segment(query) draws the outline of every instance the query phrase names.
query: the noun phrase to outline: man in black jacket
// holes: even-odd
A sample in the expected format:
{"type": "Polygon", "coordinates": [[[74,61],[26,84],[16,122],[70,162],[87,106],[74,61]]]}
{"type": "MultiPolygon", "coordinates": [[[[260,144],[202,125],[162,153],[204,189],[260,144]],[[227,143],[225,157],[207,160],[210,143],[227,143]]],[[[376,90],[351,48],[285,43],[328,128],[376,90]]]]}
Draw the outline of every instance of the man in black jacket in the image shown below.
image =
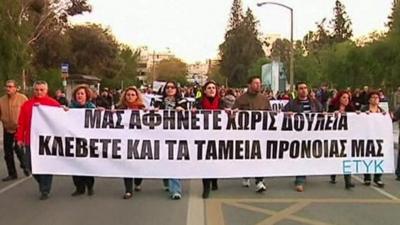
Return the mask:
{"type": "MultiPolygon", "coordinates": [[[[296,85],[296,89],[298,96],[298,97],[292,100],[291,99],[289,103],[287,103],[282,111],[284,112],[301,113],[318,112],[322,112],[323,108],[321,104],[318,100],[313,99],[315,100],[309,98],[309,93],[307,85],[305,82],[298,82],[296,85]]],[[[295,183],[297,192],[303,192],[304,190],[304,186],[303,186],[305,182],[306,176],[296,176],[295,183]]]]}

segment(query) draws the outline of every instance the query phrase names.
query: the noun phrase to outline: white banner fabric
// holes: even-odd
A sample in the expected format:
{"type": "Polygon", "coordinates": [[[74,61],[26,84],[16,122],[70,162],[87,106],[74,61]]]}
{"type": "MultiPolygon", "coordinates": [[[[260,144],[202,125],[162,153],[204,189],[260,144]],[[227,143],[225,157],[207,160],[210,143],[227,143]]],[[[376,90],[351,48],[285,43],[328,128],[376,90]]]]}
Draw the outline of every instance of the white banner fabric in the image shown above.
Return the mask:
{"type": "Polygon", "coordinates": [[[389,114],[358,114],[354,113],[344,114],[287,114],[274,112],[252,111],[240,111],[231,116],[226,111],[186,111],[182,112],[168,111],[110,111],[90,109],[71,109],[67,111],[56,107],[34,106],[33,113],[31,140],[33,174],[78,175],[84,175],[110,177],[172,178],[217,178],[313,175],[380,173],[394,173],[394,163],[392,123],[389,114]]]}

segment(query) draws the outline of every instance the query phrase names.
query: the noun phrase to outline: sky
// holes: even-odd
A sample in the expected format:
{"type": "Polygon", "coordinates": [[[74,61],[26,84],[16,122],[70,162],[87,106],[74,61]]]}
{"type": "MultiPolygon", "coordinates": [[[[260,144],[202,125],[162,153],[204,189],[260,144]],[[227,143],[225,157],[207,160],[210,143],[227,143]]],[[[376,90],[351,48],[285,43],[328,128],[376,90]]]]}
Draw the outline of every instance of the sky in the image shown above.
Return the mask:
{"type": "MultiPolygon", "coordinates": [[[[218,54],[218,46],[223,42],[230,14],[230,10],[233,0],[100,0],[88,0],[93,7],[93,12],[71,18],[72,24],[81,24],[87,22],[99,23],[110,29],[119,41],[129,45],[134,48],[141,46],[148,46],[151,50],[164,51],[168,48],[178,57],[189,63],[215,58],[218,54]]],[[[342,0],[353,25],[353,33],[355,37],[365,36],[374,31],[385,31],[385,24],[391,11],[392,0],[342,0]]],[[[300,39],[311,30],[316,30],[316,23],[327,17],[329,21],[333,16],[333,9],[335,0],[275,0],[275,2],[286,4],[294,9],[294,39],[300,39]]],[[[283,38],[290,38],[290,14],[287,9],[273,5],[265,5],[257,8],[257,3],[264,0],[243,0],[243,7],[245,11],[248,7],[253,10],[254,15],[259,22],[259,30],[263,35],[278,34],[283,38]]]]}

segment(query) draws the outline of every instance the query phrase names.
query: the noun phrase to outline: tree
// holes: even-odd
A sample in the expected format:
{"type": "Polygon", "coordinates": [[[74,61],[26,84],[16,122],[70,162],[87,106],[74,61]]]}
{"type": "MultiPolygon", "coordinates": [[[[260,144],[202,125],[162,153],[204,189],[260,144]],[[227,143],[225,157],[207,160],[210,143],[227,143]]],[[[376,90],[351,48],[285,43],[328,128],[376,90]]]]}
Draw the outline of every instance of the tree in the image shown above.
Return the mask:
{"type": "Polygon", "coordinates": [[[235,7],[235,3],[241,5],[240,1],[234,1],[231,14],[231,19],[230,21],[235,21],[232,18],[242,18],[236,26],[229,25],[228,30],[225,35],[225,41],[219,46],[221,59],[221,74],[228,78],[228,82],[229,86],[242,86],[246,84],[246,81],[249,75],[248,73],[251,66],[254,63],[260,58],[266,56],[262,48],[262,43],[259,39],[259,33],[257,29],[257,22],[251,10],[247,9],[245,16],[236,16],[241,13],[235,10],[242,7],[235,7]]]}
{"type": "Polygon", "coordinates": [[[56,31],[60,32],[64,28],[68,26],[68,17],[77,15],[81,14],[85,12],[91,12],[91,6],[87,2],[87,0],[25,0],[21,8],[20,15],[18,19],[18,24],[22,24],[25,19],[24,17],[28,18],[30,23],[32,23],[33,27],[31,34],[27,40],[27,44],[30,45],[34,44],[42,37],[51,32],[56,31]]]}
{"type": "Polygon", "coordinates": [[[304,80],[313,85],[319,85],[321,81],[328,81],[336,88],[340,89],[348,87],[359,87],[365,85],[375,88],[382,88],[389,92],[395,89],[400,82],[400,6],[398,0],[394,0],[392,12],[388,21],[389,33],[383,33],[373,32],[367,37],[357,40],[356,43],[350,40],[351,34],[351,23],[348,19],[343,6],[337,0],[335,8],[335,17],[332,21],[333,26],[331,31],[325,28],[324,24],[325,20],[317,24],[317,31],[311,31],[304,37],[303,42],[306,51],[295,53],[295,68],[296,80],[304,80]]]}
{"type": "Polygon", "coordinates": [[[0,0],[0,80],[4,82],[6,80],[10,79],[14,79],[18,81],[22,81],[21,76],[22,68],[26,67],[29,63],[29,57],[30,53],[22,37],[28,36],[30,32],[30,27],[25,24],[21,24],[20,26],[16,26],[16,22],[19,12],[21,5],[21,1],[5,0],[0,0]]]}
{"type": "Polygon", "coordinates": [[[227,81],[227,78],[221,74],[220,69],[220,63],[216,63],[218,64],[212,64],[209,69],[207,74],[208,78],[208,79],[213,80],[219,84],[220,85],[226,85],[227,81]]]}
{"type": "MultiPolygon", "coordinates": [[[[231,9],[231,15],[229,21],[228,30],[234,30],[239,27],[240,24],[243,19],[243,15],[242,2],[241,0],[233,0],[233,3],[231,9]]],[[[227,31],[227,35],[229,34],[227,31]]]]}
{"type": "Polygon", "coordinates": [[[156,74],[156,79],[165,81],[172,80],[176,81],[182,84],[186,84],[187,83],[186,78],[187,73],[188,73],[187,69],[187,65],[181,60],[177,58],[170,58],[172,59],[167,59],[161,60],[159,64],[157,64],[155,70],[156,74]]]}
{"type": "Polygon", "coordinates": [[[249,49],[250,52],[255,53],[252,58],[250,55],[249,61],[253,62],[258,60],[260,55],[261,56],[265,56],[264,50],[262,49],[263,43],[260,41],[259,36],[258,26],[258,22],[254,16],[251,9],[249,8],[248,8],[242,24],[242,29],[244,29],[244,34],[249,36],[246,40],[247,41],[245,47],[249,49]]]}
{"type": "Polygon", "coordinates": [[[72,54],[71,49],[71,40],[69,36],[64,33],[51,32],[37,41],[32,47],[33,51],[33,56],[32,63],[35,69],[38,70],[48,69],[59,68],[61,64],[68,61],[72,54]]]}
{"type": "Polygon", "coordinates": [[[398,31],[399,26],[398,22],[400,18],[400,9],[399,0],[393,0],[392,5],[392,10],[391,14],[388,17],[389,20],[386,25],[389,29],[389,31],[392,31],[395,27],[398,31]]]}
{"type": "Polygon", "coordinates": [[[262,76],[262,66],[266,64],[271,63],[271,62],[272,61],[265,57],[263,57],[259,59],[254,63],[252,64],[249,70],[249,75],[252,76],[262,76]]]}
{"type": "Polygon", "coordinates": [[[321,22],[317,23],[316,22],[317,27],[317,31],[309,31],[309,32],[303,39],[303,44],[307,53],[315,53],[319,51],[325,47],[331,45],[332,41],[331,40],[331,36],[330,32],[326,27],[325,23],[327,18],[323,18],[321,22]]]}
{"type": "Polygon", "coordinates": [[[275,60],[279,61],[283,63],[286,74],[288,74],[288,70],[290,62],[290,55],[291,47],[291,43],[289,40],[285,39],[278,39],[272,44],[271,53],[271,58],[275,60]]]}
{"type": "Polygon", "coordinates": [[[0,66],[0,79],[11,79],[22,80],[22,74],[27,71],[37,72],[32,62],[38,63],[41,60],[33,60],[36,56],[37,44],[43,38],[53,33],[60,34],[64,28],[68,26],[68,17],[92,10],[86,0],[23,0],[19,1],[9,0],[0,0],[0,28],[1,32],[0,43],[0,55],[1,59],[0,66]]]}
{"type": "Polygon", "coordinates": [[[109,30],[103,28],[99,25],[95,24],[88,24],[86,25],[79,25],[67,30],[67,34],[71,41],[71,52],[72,54],[69,58],[70,67],[71,73],[79,73],[95,75],[105,79],[114,79],[120,72],[123,66],[123,62],[119,55],[119,44],[109,30]]]}
{"type": "Polygon", "coordinates": [[[117,80],[119,81],[123,81],[125,86],[137,85],[138,81],[137,80],[137,76],[138,60],[140,55],[140,51],[138,50],[134,50],[128,46],[126,45],[122,45],[121,48],[119,55],[123,63],[121,70],[117,76],[117,80]]]}
{"type": "Polygon", "coordinates": [[[339,0],[336,0],[334,10],[334,17],[331,21],[331,23],[333,30],[332,36],[333,42],[338,43],[340,43],[349,40],[352,36],[352,31],[351,26],[352,24],[350,19],[346,12],[345,7],[339,0]]]}

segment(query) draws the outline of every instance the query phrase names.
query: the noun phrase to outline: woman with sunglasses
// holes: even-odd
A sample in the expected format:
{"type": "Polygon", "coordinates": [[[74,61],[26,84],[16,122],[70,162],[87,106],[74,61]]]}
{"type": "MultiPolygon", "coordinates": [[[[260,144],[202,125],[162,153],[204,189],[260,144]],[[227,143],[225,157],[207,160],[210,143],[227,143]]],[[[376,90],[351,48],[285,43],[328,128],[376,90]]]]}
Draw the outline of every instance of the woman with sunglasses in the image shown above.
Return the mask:
{"type": "MultiPolygon", "coordinates": [[[[180,111],[185,110],[186,106],[186,100],[182,99],[178,89],[177,83],[173,81],[167,81],[163,89],[162,96],[161,100],[156,100],[155,104],[155,108],[158,109],[169,110],[173,110],[180,111]]],[[[176,200],[181,199],[182,195],[182,190],[181,183],[179,179],[163,179],[164,189],[167,191],[169,191],[171,199],[176,200]]]]}
{"type": "MultiPolygon", "coordinates": [[[[140,110],[145,108],[144,102],[141,93],[136,87],[130,86],[125,89],[122,94],[120,98],[120,100],[117,106],[117,109],[123,109],[140,110]]],[[[142,178],[124,178],[125,192],[124,196],[122,197],[125,199],[129,199],[132,197],[133,189],[133,181],[135,185],[135,191],[140,191],[141,189],[142,178]]]]}

